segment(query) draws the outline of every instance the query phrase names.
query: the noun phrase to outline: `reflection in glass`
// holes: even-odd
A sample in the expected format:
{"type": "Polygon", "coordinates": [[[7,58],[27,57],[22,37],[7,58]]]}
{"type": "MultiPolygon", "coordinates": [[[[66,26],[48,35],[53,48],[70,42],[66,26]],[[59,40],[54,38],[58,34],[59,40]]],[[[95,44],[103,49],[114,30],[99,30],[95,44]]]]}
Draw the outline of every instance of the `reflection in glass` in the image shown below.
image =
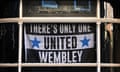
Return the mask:
{"type": "Polygon", "coordinates": [[[31,0],[23,0],[23,16],[34,17],[96,17],[96,4],[97,4],[96,0],[33,0],[35,1],[31,0]]]}
{"type": "Polygon", "coordinates": [[[11,62],[9,63],[13,62],[17,62],[18,56],[18,25],[14,23],[9,24],[11,23],[8,24],[6,23],[7,24],[3,23],[5,24],[0,24],[0,62],[2,63],[6,63],[7,61],[7,63],[11,62]]]}

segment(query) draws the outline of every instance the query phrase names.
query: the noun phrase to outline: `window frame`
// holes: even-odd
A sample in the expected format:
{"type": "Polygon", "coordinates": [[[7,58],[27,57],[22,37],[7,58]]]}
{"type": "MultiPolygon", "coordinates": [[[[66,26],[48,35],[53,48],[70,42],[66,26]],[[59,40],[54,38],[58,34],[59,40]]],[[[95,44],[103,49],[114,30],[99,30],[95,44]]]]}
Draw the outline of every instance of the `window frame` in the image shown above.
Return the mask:
{"type": "Polygon", "coordinates": [[[100,35],[101,37],[100,33],[101,29],[100,30],[101,24],[101,23],[105,22],[106,24],[106,22],[115,23],[120,23],[120,19],[114,18],[101,18],[100,15],[100,0],[97,0],[97,17],[23,17],[22,14],[23,16],[22,11],[23,13],[22,9],[23,10],[22,4],[22,0],[20,0],[19,9],[19,17],[17,18],[2,18],[0,19],[0,23],[6,23],[17,22],[19,25],[19,45],[18,52],[19,50],[18,57],[18,63],[0,63],[0,67],[18,67],[18,72],[22,72],[22,67],[40,67],[45,66],[43,67],[52,66],[58,66],[56,67],[63,66],[68,66],[72,67],[70,66],[86,67],[97,67],[97,72],[101,72],[101,67],[120,67],[120,63],[101,63],[101,45],[100,47],[101,43],[100,45],[101,40],[100,37],[101,39],[100,35]],[[66,64],[53,64],[37,63],[22,63],[22,42],[23,36],[22,38],[23,34],[22,32],[23,30],[23,23],[27,23],[29,22],[36,23],[40,22],[38,23],[44,23],[48,22],[46,23],[51,22],[49,23],[53,22],[51,23],[56,22],[69,22],[73,23],[77,22],[81,23],[85,22],[83,23],[91,23],[95,22],[97,27],[96,29],[97,33],[96,37],[97,43],[97,62],[95,63],[82,63],[66,64]],[[87,22],[86,20],[87,18],[87,22]]]}

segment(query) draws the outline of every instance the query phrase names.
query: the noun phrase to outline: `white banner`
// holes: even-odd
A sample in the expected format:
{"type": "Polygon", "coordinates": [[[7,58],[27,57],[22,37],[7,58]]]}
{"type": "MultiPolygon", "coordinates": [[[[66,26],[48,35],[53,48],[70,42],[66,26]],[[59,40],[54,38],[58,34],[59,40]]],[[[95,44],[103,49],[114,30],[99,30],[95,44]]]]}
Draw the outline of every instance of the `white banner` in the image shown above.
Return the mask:
{"type": "MultiPolygon", "coordinates": [[[[84,60],[85,59],[86,51],[88,55],[91,52],[92,55],[92,51],[95,47],[95,36],[93,28],[88,24],[55,24],[32,24],[30,25],[26,26],[24,31],[25,45],[25,55],[26,61],[30,61],[33,60],[32,62],[49,63],[78,63],[82,62],[82,56],[84,60]]],[[[90,59],[92,59],[91,57],[90,59]]]]}

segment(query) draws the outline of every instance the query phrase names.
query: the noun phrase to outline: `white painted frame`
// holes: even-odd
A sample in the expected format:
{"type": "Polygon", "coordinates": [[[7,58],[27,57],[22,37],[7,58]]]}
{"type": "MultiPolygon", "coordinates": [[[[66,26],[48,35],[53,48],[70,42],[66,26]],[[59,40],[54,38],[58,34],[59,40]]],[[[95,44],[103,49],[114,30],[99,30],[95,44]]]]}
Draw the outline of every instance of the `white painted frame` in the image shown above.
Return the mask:
{"type": "Polygon", "coordinates": [[[0,23],[10,23],[15,22],[16,24],[16,21],[19,25],[19,44],[18,53],[19,51],[18,56],[18,63],[0,63],[0,67],[18,67],[18,72],[22,72],[22,67],[40,67],[55,66],[57,67],[62,66],[69,66],[70,68],[70,66],[74,67],[72,66],[83,67],[95,67],[97,68],[97,72],[101,72],[101,67],[120,67],[120,65],[118,62],[117,64],[113,63],[101,63],[101,55],[100,50],[101,52],[100,40],[101,42],[100,35],[101,37],[100,33],[101,29],[100,31],[100,24],[104,22],[119,23],[120,25],[120,19],[114,18],[100,18],[100,0],[97,0],[97,17],[23,17],[22,14],[23,16],[22,11],[23,13],[22,9],[23,10],[22,4],[22,0],[20,0],[19,13],[19,18],[2,18],[0,19],[0,23]],[[78,63],[66,64],[64,63],[60,64],[56,64],[40,63],[22,63],[22,38],[23,22],[26,23],[31,23],[29,22],[36,23],[45,23],[47,22],[52,23],[56,22],[54,23],[58,22],[57,23],[63,22],[67,23],[68,22],[73,23],[77,22],[78,23],[96,23],[97,27],[96,29],[97,33],[96,37],[97,43],[97,59],[96,61],[98,62],[94,63],[78,63]]]}

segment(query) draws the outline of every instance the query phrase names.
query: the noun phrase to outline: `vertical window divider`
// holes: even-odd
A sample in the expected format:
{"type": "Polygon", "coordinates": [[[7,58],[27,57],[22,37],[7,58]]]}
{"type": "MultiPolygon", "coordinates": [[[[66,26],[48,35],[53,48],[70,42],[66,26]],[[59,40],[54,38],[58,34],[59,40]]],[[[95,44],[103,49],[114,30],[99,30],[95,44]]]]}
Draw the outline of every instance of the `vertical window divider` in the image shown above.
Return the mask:
{"type": "Polygon", "coordinates": [[[18,58],[18,72],[22,72],[21,71],[22,66],[21,68],[22,65],[22,28],[23,24],[21,23],[19,23],[19,47],[18,51],[19,49],[18,53],[19,51],[18,58]]]}
{"type": "Polygon", "coordinates": [[[97,44],[97,72],[101,72],[101,45],[100,47],[101,43],[100,34],[101,28],[100,30],[101,26],[101,21],[99,21],[100,19],[100,0],[97,0],[97,19],[98,17],[96,32],[97,30],[97,36],[96,34],[97,38],[96,36],[97,44]]]}
{"type": "Polygon", "coordinates": [[[19,7],[19,22],[18,20],[19,28],[19,42],[18,46],[19,44],[18,51],[18,72],[22,72],[22,40],[23,36],[22,38],[23,34],[22,36],[23,32],[22,34],[23,29],[23,25],[22,12],[22,0],[20,0],[19,7]]]}
{"type": "Polygon", "coordinates": [[[100,31],[101,29],[100,28],[101,22],[97,22],[97,31],[96,29],[97,33],[97,36],[96,34],[97,37],[96,36],[97,43],[97,72],[101,72],[101,52],[100,54],[101,50],[100,47],[101,49],[100,43],[101,45],[100,41],[101,43],[100,35],[100,31]]]}

